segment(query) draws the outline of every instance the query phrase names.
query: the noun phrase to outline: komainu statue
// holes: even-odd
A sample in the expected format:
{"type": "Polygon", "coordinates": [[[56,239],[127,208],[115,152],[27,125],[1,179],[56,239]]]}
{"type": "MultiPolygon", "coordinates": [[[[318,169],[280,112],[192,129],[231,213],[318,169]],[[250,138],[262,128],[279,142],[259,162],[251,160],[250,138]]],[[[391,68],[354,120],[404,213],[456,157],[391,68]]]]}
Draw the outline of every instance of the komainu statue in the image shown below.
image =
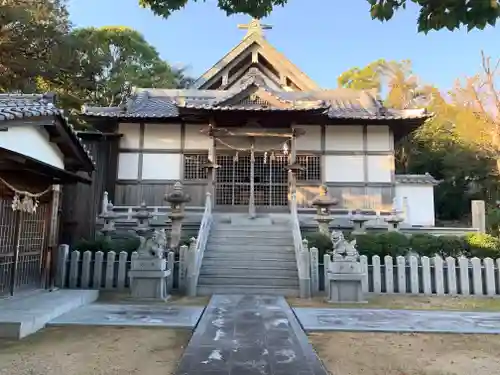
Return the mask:
{"type": "Polygon", "coordinates": [[[356,248],[356,240],[347,241],[341,231],[332,231],[330,238],[333,246],[332,256],[332,260],[357,261],[359,257],[359,254],[356,248]]]}
{"type": "Polygon", "coordinates": [[[163,258],[166,250],[167,238],[165,228],[160,230],[155,230],[151,237],[147,238],[140,236],[140,243],[139,247],[137,251],[139,257],[144,257],[163,258]]]}

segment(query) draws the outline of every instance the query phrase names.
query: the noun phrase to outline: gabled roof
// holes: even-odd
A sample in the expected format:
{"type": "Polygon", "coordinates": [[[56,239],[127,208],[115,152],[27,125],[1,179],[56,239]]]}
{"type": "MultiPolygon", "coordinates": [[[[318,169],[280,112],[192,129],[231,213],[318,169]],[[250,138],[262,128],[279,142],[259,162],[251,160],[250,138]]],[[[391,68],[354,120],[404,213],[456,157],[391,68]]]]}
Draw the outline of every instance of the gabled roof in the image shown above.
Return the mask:
{"type": "Polygon", "coordinates": [[[83,107],[83,115],[90,117],[96,117],[130,119],[139,118],[182,118],[182,109],[195,109],[211,111],[302,111],[320,111],[326,117],[332,119],[389,120],[414,119],[424,119],[430,117],[425,109],[407,110],[397,110],[384,107],[373,92],[348,89],[320,90],[305,92],[291,92],[274,90],[265,85],[257,78],[253,78],[240,87],[235,87],[230,90],[199,90],[153,89],[135,88],[126,106],[112,107],[83,107]],[[267,105],[239,104],[230,101],[243,93],[252,91],[257,89],[288,105],[279,107],[267,105]]]}
{"type": "Polygon", "coordinates": [[[322,90],[308,77],[269,44],[264,38],[260,22],[255,20],[248,25],[242,25],[249,30],[242,41],[231,51],[197,80],[192,89],[184,89],[180,90],[164,89],[135,88],[126,104],[122,106],[112,107],[83,107],[82,114],[88,118],[96,117],[122,119],[182,119],[184,115],[188,116],[190,111],[195,111],[197,115],[209,116],[211,112],[231,111],[248,112],[266,112],[293,111],[315,115],[315,121],[318,115],[326,120],[366,120],[381,121],[414,119],[419,121],[412,121],[411,128],[417,127],[430,116],[425,109],[409,110],[398,110],[386,108],[378,99],[376,93],[349,89],[322,90]],[[283,86],[262,62],[254,58],[255,50],[248,51],[252,48],[257,48],[257,52],[265,56],[266,60],[282,70],[286,77],[293,76],[302,87],[295,91],[283,86]],[[216,89],[207,89],[228,65],[238,63],[233,77],[216,89]],[[252,59],[241,62],[242,55],[252,53],[252,59]]]}
{"type": "Polygon", "coordinates": [[[262,31],[263,25],[257,20],[253,20],[249,25],[240,25],[240,28],[248,28],[248,32],[241,42],[237,45],[215,64],[193,83],[193,88],[202,89],[206,88],[207,83],[215,77],[236,59],[255,46],[257,51],[266,58],[274,65],[286,75],[290,75],[298,79],[301,86],[306,90],[314,90],[319,89],[318,85],[287,58],[270,44],[264,37],[262,31]]]}
{"type": "MultiPolygon", "coordinates": [[[[73,127],[64,116],[63,111],[57,108],[54,104],[55,96],[50,94],[0,94],[0,127],[2,122],[33,119],[50,117],[59,119],[60,129],[63,134],[58,134],[56,142],[60,148],[62,144],[67,147],[62,147],[65,151],[72,154],[71,156],[80,161],[80,165],[79,170],[90,172],[94,169],[94,164],[90,153],[77,134],[73,127]]],[[[50,132],[52,127],[49,126],[45,128],[50,132]]]]}

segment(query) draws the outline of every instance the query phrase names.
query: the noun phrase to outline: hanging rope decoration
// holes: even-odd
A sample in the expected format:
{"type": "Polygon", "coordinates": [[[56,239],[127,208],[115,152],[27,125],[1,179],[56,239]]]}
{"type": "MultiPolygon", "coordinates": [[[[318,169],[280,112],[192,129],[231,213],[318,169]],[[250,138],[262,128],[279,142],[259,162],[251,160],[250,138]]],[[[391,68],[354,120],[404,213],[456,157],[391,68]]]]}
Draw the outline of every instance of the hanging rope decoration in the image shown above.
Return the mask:
{"type": "Polygon", "coordinates": [[[219,138],[214,138],[216,141],[229,148],[236,151],[236,153],[232,160],[237,163],[239,159],[239,152],[250,151],[253,149],[254,152],[264,152],[264,164],[267,164],[268,156],[269,151],[271,154],[269,158],[273,163],[276,159],[275,150],[277,149],[281,149],[284,156],[288,156],[289,152],[289,147],[287,142],[281,144],[277,147],[273,147],[267,150],[257,149],[253,147],[249,148],[244,148],[233,146],[224,141],[219,138]]]}
{"type": "Polygon", "coordinates": [[[0,182],[4,184],[8,189],[15,193],[14,195],[11,207],[13,211],[20,211],[32,214],[35,213],[39,205],[39,198],[44,195],[51,191],[52,186],[39,193],[31,193],[27,191],[19,190],[0,177],[0,182]]]}

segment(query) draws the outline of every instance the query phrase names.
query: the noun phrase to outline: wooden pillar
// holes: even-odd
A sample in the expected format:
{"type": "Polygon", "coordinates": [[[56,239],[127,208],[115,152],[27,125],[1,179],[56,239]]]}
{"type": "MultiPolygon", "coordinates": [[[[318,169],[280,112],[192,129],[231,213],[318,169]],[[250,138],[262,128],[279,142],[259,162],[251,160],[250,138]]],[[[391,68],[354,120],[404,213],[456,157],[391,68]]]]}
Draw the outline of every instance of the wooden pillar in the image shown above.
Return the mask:
{"type": "MultiPolygon", "coordinates": [[[[295,129],[296,128],[292,127],[291,145],[290,150],[289,165],[296,163],[296,136],[295,129]]],[[[289,171],[288,173],[290,185],[290,195],[292,195],[296,193],[296,177],[294,172],[290,170],[289,171]]]]}
{"type": "Polygon", "coordinates": [[[255,209],[255,199],[254,194],[255,196],[254,189],[255,189],[254,184],[254,179],[255,169],[254,171],[255,157],[254,149],[255,141],[253,137],[251,139],[251,148],[250,163],[251,161],[250,170],[250,186],[249,207],[249,215],[251,219],[255,218],[256,214],[255,209]]]}
{"type": "Polygon", "coordinates": [[[43,278],[44,286],[49,289],[53,289],[55,284],[55,272],[57,265],[57,257],[55,256],[59,243],[59,215],[60,197],[61,185],[52,185],[52,195],[50,213],[50,222],[48,236],[48,243],[43,278]]]}
{"type": "Polygon", "coordinates": [[[208,191],[211,195],[215,202],[215,192],[216,170],[216,164],[217,160],[216,153],[216,141],[213,128],[215,127],[215,123],[213,119],[211,119],[209,124],[210,128],[209,135],[211,139],[211,146],[209,150],[208,156],[209,162],[211,166],[208,170],[208,191]]]}
{"type": "Polygon", "coordinates": [[[11,275],[10,273],[11,278],[10,283],[10,295],[12,296],[14,295],[17,281],[19,263],[20,255],[20,245],[22,218],[23,213],[19,209],[13,212],[15,217],[14,224],[14,245],[13,249],[14,257],[11,267],[11,275]]]}

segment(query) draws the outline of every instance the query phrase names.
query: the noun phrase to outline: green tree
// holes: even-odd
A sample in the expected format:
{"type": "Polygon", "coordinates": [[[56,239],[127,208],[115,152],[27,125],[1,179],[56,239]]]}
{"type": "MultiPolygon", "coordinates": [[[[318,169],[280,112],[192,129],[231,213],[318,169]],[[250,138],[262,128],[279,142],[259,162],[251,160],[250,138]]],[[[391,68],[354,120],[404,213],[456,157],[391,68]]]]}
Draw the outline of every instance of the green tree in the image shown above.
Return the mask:
{"type": "Polygon", "coordinates": [[[470,211],[469,202],[472,197],[483,199],[488,196],[487,192],[497,181],[491,178],[492,154],[490,150],[473,139],[482,139],[483,127],[474,116],[474,114],[457,101],[446,100],[437,88],[420,84],[419,79],[413,74],[410,61],[392,61],[378,60],[362,68],[353,68],[342,74],[338,80],[339,86],[360,89],[375,89],[384,94],[383,100],[386,106],[399,109],[425,107],[435,115],[415,132],[399,142],[396,146],[396,169],[398,173],[430,173],[441,182],[436,189],[436,210],[439,218],[445,220],[460,220],[470,211]]]}
{"type": "MultiPolygon", "coordinates": [[[[465,26],[468,30],[477,29],[482,29],[487,25],[494,26],[500,15],[500,4],[498,0],[479,0],[475,1],[455,0],[366,0],[369,4],[371,17],[383,21],[389,21],[399,9],[403,9],[410,3],[419,7],[419,15],[416,21],[419,32],[427,32],[433,30],[447,29],[452,30],[465,26]]],[[[287,5],[288,0],[219,0],[216,5],[228,15],[239,13],[247,14],[255,18],[263,18],[269,15],[275,7],[287,5]]],[[[184,8],[189,1],[207,1],[205,0],[139,0],[140,5],[151,9],[155,14],[165,17],[170,16],[173,12],[184,8]]]]}
{"type": "Polygon", "coordinates": [[[140,33],[130,28],[118,26],[76,29],[70,34],[78,47],[76,51],[78,60],[81,68],[79,78],[82,91],[81,100],[95,105],[114,106],[123,101],[128,87],[132,86],[158,88],[174,88],[183,76],[182,72],[174,71],[168,63],[161,59],[155,48],[148,43],[140,33]]]}
{"type": "Polygon", "coordinates": [[[64,0],[5,0],[0,2],[0,91],[32,91],[35,87],[34,77],[41,77],[48,81],[54,81],[62,73],[70,71],[74,61],[66,37],[70,27],[68,19],[68,15],[64,0]]]}
{"type": "Polygon", "coordinates": [[[185,74],[185,68],[173,68],[165,61],[161,59],[155,48],[148,43],[140,33],[130,28],[118,26],[95,28],[81,28],[71,31],[68,37],[73,52],[75,63],[75,68],[72,74],[62,74],[57,82],[50,81],[40,78],[36,81],[39,91],[53,91],[59,94],[62,107],[69,109],[73,121],[77,121],[75,116],[83,104],[102,106],[115,106],[125,101],[131,87],[166,88],[176,88],[185,87],[193,80],[185,74]]]}

